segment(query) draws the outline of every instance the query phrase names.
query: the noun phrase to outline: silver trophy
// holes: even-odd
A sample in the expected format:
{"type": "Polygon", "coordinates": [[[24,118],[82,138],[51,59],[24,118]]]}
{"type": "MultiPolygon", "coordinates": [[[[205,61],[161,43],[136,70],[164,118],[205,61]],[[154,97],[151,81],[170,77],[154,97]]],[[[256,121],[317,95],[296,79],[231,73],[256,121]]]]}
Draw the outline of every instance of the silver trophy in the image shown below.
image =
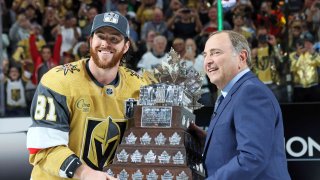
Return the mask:
{"type": "Polygon", "coordinates": [[[163,61],[161,67],[156,68],[153,73],[153,79],[157,79],[158,83],[142,87],[140,90],[140,94],[139,105],[149,105],[156,106],[154,105],[173,106],[181,106],[188,107],[191,111],[202,107],[202,105],[197,102],[201,95],[201,88],[204,77],[193,68],[188,68],[185,63],[181,60],[180,56],[171,48],[167,61],[163,61]]]}

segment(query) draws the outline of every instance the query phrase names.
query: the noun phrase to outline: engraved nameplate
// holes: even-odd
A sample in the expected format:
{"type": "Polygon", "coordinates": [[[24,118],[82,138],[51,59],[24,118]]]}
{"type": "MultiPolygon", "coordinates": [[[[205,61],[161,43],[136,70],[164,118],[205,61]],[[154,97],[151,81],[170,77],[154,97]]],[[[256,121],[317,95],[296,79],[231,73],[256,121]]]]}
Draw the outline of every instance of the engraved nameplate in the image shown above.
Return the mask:
{"type": "Polygon", "coordinates": [[[156,127],[169,128],[171,127],[172,115],[172,107],[154,106],[144,106],[142,107],[141,122],[141,127],[156,127]]]}

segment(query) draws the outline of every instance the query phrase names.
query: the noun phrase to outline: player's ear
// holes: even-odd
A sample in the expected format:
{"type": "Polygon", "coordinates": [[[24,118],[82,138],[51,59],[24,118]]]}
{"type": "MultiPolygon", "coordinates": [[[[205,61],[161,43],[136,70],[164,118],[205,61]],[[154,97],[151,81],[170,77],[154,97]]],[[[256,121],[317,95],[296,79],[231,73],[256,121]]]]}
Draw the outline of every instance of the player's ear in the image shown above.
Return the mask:
{"type": "Polygon", "coordinates": [[[89,38],[89,46],[92,47],[92,42],[93,36],[92,34],[89,38]]]}
{"type": "Polygon", "coordinates": [[[129,49],[131,42],[129,37],[128,40],[125,42],[124,46],[123,50],[124,48],[124,53],[126,53],[129,49]]]}

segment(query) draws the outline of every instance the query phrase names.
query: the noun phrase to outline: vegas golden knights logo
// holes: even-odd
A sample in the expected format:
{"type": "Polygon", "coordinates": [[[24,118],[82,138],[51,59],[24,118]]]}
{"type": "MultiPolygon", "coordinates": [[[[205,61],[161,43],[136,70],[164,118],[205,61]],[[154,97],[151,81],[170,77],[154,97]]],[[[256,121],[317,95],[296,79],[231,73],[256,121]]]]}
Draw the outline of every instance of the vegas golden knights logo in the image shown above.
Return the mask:
{"type": "Polygon", "coordinates": [[[12,89],[11,92],[11,99],[15,101],[18,101],[21,97],[20,91],[22,90],[19,89],[12,89]]]}
{"type": "Polygon", "coordinates": [[[114,155],[116,149],[121,140],[127,125],[127,121],[118,122],[114,122],[110,116],[108,119],[88,119],[87,123],[86,132],[85,142],[83,149],[82,158],[86,163],[90,167],[97,170],[102,170],[104,167],[112,162],[114,155]]]}

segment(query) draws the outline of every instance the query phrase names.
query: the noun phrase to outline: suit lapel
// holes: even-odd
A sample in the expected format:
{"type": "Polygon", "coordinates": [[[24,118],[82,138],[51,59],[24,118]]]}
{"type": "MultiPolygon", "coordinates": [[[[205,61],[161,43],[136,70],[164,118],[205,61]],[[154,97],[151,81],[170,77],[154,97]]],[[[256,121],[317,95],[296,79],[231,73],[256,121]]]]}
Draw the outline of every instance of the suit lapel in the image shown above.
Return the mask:
{"type": "Polygon", "coordinates": [[[208,147],[208,143],[211,139],[211,138],[214,128],[219,120],[219,118],[225,108],[232,98],[232,96],[246,80],[256,76],[250,71],[247,73],[238,80],[231,89],[220,105],[216,111],[214,116],[212,116],[209,127],[208,126],[207,136],[204,148],[204,152],[203,154],[205,158],[207,151],[208,147]]]}

